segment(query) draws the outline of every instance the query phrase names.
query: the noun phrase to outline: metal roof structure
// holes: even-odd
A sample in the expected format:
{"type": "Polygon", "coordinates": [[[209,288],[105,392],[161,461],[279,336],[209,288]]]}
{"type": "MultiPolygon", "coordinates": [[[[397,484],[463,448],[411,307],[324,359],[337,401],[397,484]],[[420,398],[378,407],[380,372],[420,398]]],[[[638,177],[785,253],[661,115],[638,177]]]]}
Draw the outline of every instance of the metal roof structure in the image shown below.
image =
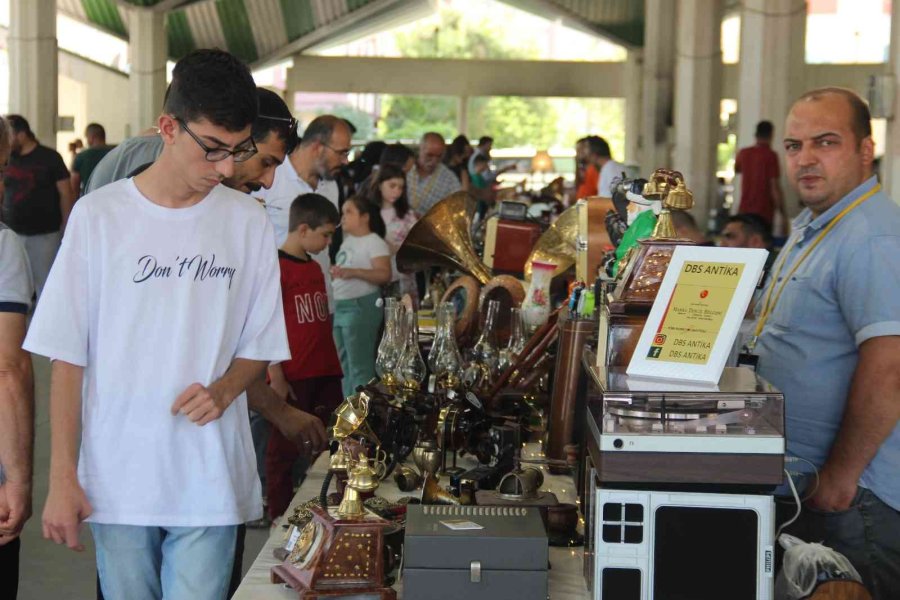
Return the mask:
{"type": "MultiPolygon", "coordinates": [[[[170,59],[177,59],[196,48],[215,47],[226,49],[254,67],[270,64],[327,41],[348,40],[400,21],[423,16],[433,9],[435,0],[56,0],[59,12],[127,40],[128,34],[127,9],[164,11],[170,59]]],[[[501,0],[508,4],[548,18],[561,18],[571,25],[630,47],[641,46],[643,42],[644,0],[501,0]]]]}

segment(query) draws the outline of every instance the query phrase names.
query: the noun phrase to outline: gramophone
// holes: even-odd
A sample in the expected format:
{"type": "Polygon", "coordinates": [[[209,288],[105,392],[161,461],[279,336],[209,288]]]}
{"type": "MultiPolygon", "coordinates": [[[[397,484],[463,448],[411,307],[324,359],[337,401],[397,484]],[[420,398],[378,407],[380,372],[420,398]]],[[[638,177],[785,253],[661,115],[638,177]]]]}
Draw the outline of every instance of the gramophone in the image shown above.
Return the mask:
{"type": "Polygon", "coordinates": [[[472,243],[470,229],[476,209],[476,202],[465,192],[460,191],[450,195],[435,204],[411,229],[397,253],[396,259],[398,270],[409,273],[426,270],[433,266],[449,267],[472,276],[484,286],[491,278],[492,274],[489,269],[478,256],[472,243]]]}
{"type": "Polygon", "coordinates": [[[614,209],[611,199],[596,196],[583,199],[563,212],[558,218],[540,237],[534,247],[526,263],[525,278],[530,279],[532,261],[554,263],[557,267],[552,276],[559,276],[575,264],[576,270],[576,279],[580,281],[593,281],[597,276],[597,271],[602,262],[604,254],[612,245],[603,222],[608,211],[614,209]]]}
{"type": "Polygon", "coordinates": [[[317,506],[311,508],[313,518],[302,530],[295,528],[285,548],[289,554],[285,561],[271,570],[272,583],[286,583],[297,591],[299,599],[307,600],[346,597],[394,600],[397,592],[384,585],[384,531],[391,523],[365,510],[359,494],[374,491],[378,486],[378,477],[362,453],[358,462],[352,466],[343,501],[339,507],[326,510],[317,506]]]}
{"type": "Polygon", "coordinates": [[[686,188],[683,176],[680,172],[666,169],[657,169],[644,187],[642,194],[645,198],[661,200],[662,210],[651,238],[639,241],[637,246],[626,257],[625,267],[619,271],[619,278],[608,305],[604,301],[601,311],[600,319],[601,339],[606,339],[605,348],[598,348],[598,362],[610,366],[627,366],[677,245],[695,245],[692,241],[678,238],[671,220],[671,211],[690,209],[693,205],[692,193],[686,188]]]}

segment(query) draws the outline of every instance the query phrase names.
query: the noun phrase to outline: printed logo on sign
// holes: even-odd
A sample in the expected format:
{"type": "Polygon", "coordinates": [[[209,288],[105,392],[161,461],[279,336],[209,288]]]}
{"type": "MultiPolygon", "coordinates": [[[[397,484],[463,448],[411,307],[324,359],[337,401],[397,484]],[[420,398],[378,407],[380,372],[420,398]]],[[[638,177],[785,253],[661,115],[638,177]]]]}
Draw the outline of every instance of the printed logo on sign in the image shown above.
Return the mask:
{"type": "Polygon", "coordinates": [[[705,299],[709,294],[708,290],[704,290],[700,292],[700,297],[701,299],[705,299]]]}
{"type": "Polygon", "coordinates": [[[651,346],[648,354],[648,358],[658,359],[662,351],[662,346],[651,346]]]}
{"type": "Polygon", "coordinates": [[[657,333],[654,338],[653,344],[656,345],[660,346],[664,344],[665,344],[666,339],[666,335],[665,334],[657,333]]]}

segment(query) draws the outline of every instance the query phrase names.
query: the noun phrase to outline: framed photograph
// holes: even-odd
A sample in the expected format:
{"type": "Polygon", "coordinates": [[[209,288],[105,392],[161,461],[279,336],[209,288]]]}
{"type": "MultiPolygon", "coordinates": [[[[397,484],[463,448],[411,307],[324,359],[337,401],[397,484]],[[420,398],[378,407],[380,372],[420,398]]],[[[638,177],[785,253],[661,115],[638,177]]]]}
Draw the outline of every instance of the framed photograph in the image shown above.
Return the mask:
{"type": "Polygon", "coordinates": [[[690,246],[677,246],[627,370],[630,376],[717,384],[764,267],[768,252],[762,249],[745,249],[690,246]]]}

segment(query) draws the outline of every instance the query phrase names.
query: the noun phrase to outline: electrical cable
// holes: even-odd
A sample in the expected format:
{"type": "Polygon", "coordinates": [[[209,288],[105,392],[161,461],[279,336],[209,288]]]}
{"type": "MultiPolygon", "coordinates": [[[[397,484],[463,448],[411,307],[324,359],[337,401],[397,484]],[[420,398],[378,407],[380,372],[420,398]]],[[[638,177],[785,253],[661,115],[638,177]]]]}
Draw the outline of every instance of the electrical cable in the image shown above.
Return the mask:
{"type": "Polygon", "coordinates": [[[802,509],[802,504],[794,482],[789,472],[785,468],[784,472],[787,476],[789,485],[795,499],[797,506],[796,512],[792,518],[780,526],[777,530],[774,539],[777,541],[782,531],[788,526],[795,522],[800,516],[802,509]]]}
{"type": "Polygon", "coordinates": [[[818,469],[814,463],[800,456],[795,455],[784,458],[786,462],[802,461],[809,465],[812,468],[815,481],[811,491],[805,490],[806,494],[802,501],[804,502],[815,494],[819,486],[820,481],[818,469]]]}

